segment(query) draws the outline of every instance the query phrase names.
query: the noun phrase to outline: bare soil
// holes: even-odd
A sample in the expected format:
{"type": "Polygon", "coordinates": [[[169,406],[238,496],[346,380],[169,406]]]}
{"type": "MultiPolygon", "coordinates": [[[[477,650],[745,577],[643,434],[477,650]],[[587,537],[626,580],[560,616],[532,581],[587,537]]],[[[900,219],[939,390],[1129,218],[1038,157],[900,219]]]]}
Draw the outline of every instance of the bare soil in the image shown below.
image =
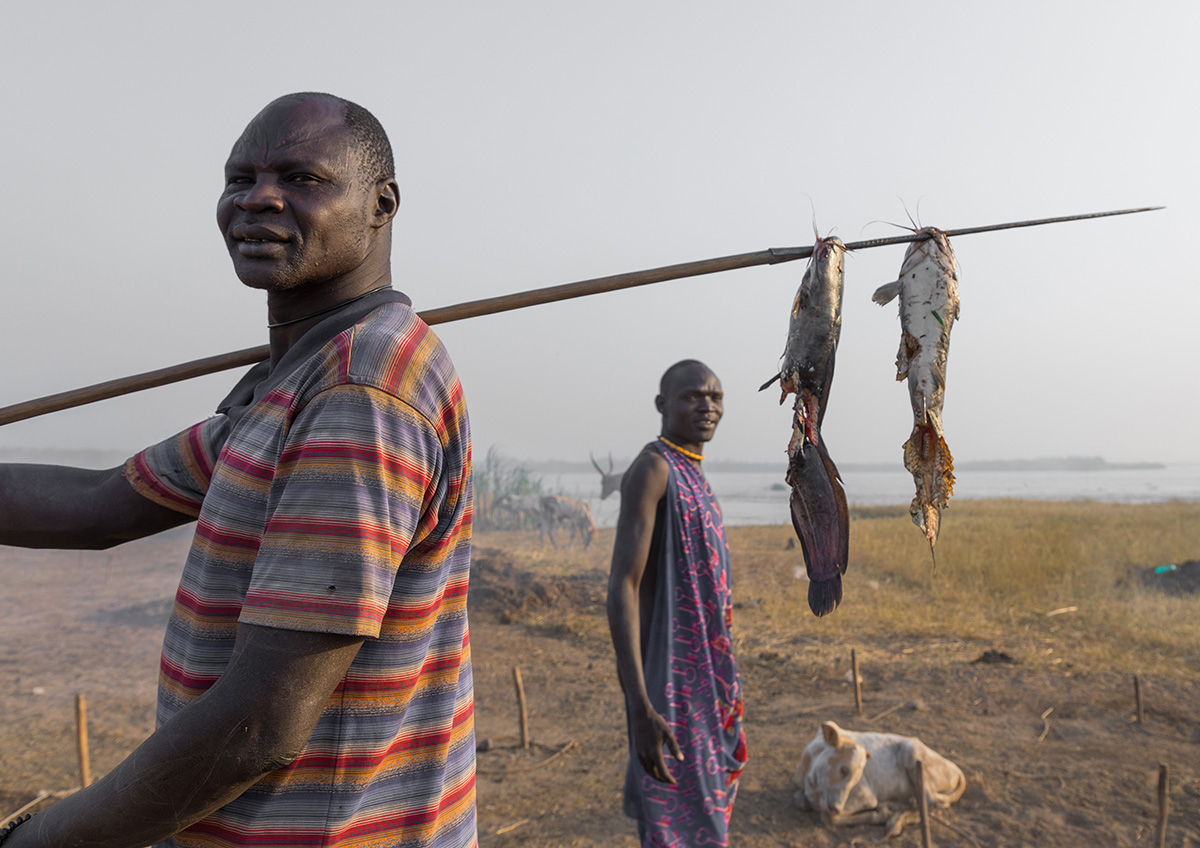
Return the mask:
{"type": "MultiPolygon", "coordinates": [[[[1139,846],[1155,844],[1159,764],[1170,766],[1170,817],[1166,845],[1200,847],[1200,683],[1163,675],[1141,680],[1145,722],[1135,723],[1132,680],[1128,675],[1026,666],[1005,660],[1001,647],[951,639],[917,645],[888,642],[856,645],[864,682],[862,715],[856,714],[849,674],[851,646],[811,638],[806,619],[777,626],[761,610],[752,581],[745,581],[735,620],[746,699],[746,728],[751,755],[732,818],[734,846],[831,846],[868,844],[882,835],[877,826],[830,830],[816,815],[794,807],[792,776],[801,751],[824,719],[852,729],[871,729],[915,735],[963,767],[969,788],[953,809],[936,813],[931,835],[938,846],[1139,846]]],[[[470,616],[476,687],[480,843],[484,846],[635,846],[634,827],[619,811],[625,755],[624,718],[604,621],[604,546],[612,546],[610,530],[596,541],[602,551],[577,570],[546,569],[481,535],[474,557],[470,616]],[[518,715],[512,668],[521,668],[533,746],[517,749],[518,715]]],[[[92,774],[105,773],[151,731],[157,658],[162,629],[189,539],[179,530],[107,552],[0,551],[0,816],[13,812],[43,791],[65,790],[80,783],[74,728],[75,694],[87,696],[92,774]]],[[[896,846],[921,845],[915,827],[889,843],[896,846]]]]}

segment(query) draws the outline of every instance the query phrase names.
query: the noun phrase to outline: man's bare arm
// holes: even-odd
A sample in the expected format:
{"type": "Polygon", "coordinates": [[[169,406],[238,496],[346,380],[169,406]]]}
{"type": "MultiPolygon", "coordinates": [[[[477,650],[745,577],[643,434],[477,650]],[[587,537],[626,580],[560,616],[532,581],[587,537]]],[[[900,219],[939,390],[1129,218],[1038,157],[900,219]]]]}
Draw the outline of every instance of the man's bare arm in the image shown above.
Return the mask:
{"type": "Polygon", "coordinates": [[[324,708],[364,641],[362,637],[304,632],[240,625],[232,664],[210,690],[183,708],[104,778],[39,814],[5,840],[5,848],[134,848],[161,841],[230,802],[271,771],[289,763],[303,750],[324,708]]]}
{"type": "Polygon", "coordinates": [[[97,470],[45,465],[0,464],[0,544],[34,548],[103,549],[192,521],[192,517],[155,503],[137,493],[123,476],[121,467],[97,470]]]}
{"type": "Polygon", "coordinates": [[[641,651],[640,589],[650,555],[659,503],[665,495],[669,472],[666,462],[656,454],[645,450],[634,462],[625,474],[621,490],[621,503],[610,573],[607,604],[608,618],[615,651],[619,678],[624,692],[631,725],[632,744],[643,767],[656,780],[671,784],[676,783],[667,770],[661,749],[666,743],[677,758],[682,757],[679,747],[667,723],[652,706],[645,683],[641,651]]]}

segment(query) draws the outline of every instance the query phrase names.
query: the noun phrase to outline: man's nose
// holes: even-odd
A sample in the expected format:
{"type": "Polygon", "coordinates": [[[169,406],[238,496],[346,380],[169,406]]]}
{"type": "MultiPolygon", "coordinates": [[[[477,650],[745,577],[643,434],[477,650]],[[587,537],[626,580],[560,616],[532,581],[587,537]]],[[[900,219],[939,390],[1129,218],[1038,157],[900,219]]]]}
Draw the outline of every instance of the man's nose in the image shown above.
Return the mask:
{"type": "Polygon", "coordinates": [[[282,211],[283,207],[282,195],[276,182],[268,178],[260,178],[251,185],[247,187],[246,191],[237,196],[237,206],[245,211],[282,211]]]}

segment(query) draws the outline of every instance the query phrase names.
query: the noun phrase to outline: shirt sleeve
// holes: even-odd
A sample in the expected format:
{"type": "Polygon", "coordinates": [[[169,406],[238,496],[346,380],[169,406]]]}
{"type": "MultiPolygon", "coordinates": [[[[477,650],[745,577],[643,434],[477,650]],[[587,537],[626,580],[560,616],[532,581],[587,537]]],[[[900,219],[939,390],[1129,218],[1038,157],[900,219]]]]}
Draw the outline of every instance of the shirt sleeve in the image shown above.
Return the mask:
{"type": "Polygon", "coordinates": [[[217,415],[138,453],[126,461],[122,474],[136,492],[158,504],[194,517],[198,516],[204,497],[207,492],[217,459],[229,433],[229,421],[225,415],[217,415]]]}
{"type": "MultiPolygon", "coordinates": [[[[403,602],[392,599],[406,552],[437,526],[437,493],[445,488],[443,450],[434,426],[405,402],[375,388],[357,385],[341,385],[322,392],[307,404],[290,426],[271,487],[264,534],[240,617],[240,622],[287,629],[376,637],[389,604],[403,602]]],[[[416,584],[425,578],[414,574],[416,584]]]]}

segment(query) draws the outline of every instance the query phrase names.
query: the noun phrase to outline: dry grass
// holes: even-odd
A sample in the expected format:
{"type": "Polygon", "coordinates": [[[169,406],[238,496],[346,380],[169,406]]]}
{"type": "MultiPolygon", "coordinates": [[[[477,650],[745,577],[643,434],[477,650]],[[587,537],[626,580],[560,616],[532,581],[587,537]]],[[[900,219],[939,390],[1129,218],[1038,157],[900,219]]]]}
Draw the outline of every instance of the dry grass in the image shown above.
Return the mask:
{"type": "MultiPolygon", "coordinates": [[[[903,506],[852,509],[851,554],[843,604],[834,614],[818,620],[807,611],[807,583],[792,576],[803,561],[799,549],[786,549],[793,530],[787,526],[735,527],[728,532],[734,559],[739,639],[748,651],[804,652],[834,645],[883,644],[890,653],[947,652],[957,659],[972,658],[990,648],[1006,652],[1024,665],[1067,671],[1074,669],[1171,674],[1184,679],[1200,679],[1200,596],[1171,597],[1141,585],[1133,575],[1148,567],[1200,558],[1200,503],[1184,502],[1144,505],[1109,504],[1087,501],[1060,502],[995,500],[958,502],[944,514],[935,570],[928,548],[903,506]],[[1076,611],[1046,615],[1069,606],[1076,611]]],[[[607,568],[613,531],[605,530],[588,551],[563,544],[558,551],[538,547],[536,534],[518,531],[479,533],[477,544],[503,549],[522,566],[550,576],[607,568]]],[[[601,629],[584,627],[594,637],[601,629]]]]}
{"type": "Polygon", "coordinates": [[[795,619],[795,631],[848,643],[882,638],[900,650],[920,650],[931,643],[977,651],[994,647],[1027,664],[1125,672],[1167,672],[1189,678],[1197,675],[1199,596],[1171,597],[1141,586],[1134,575],[1146,567],[1200,558],[1200,504],[1185,502],[1145,505],[1108,504],[1086,501],[1057,502],[996,500],[958,502],[944,516],[935,569],[926,543],[901,506],[853,509],[850,562],[843,605],[828,618],[800,623],[807,583],[792,580],[789,565],[803,562],[798,550],[779,553],[791,534],[790,528],[758,527],[730,528],[740,593],[763,597],[761,609],[775,627],[795,619]],[[1069,606],[1077,611],[1046,615],[1069,606]]]}

